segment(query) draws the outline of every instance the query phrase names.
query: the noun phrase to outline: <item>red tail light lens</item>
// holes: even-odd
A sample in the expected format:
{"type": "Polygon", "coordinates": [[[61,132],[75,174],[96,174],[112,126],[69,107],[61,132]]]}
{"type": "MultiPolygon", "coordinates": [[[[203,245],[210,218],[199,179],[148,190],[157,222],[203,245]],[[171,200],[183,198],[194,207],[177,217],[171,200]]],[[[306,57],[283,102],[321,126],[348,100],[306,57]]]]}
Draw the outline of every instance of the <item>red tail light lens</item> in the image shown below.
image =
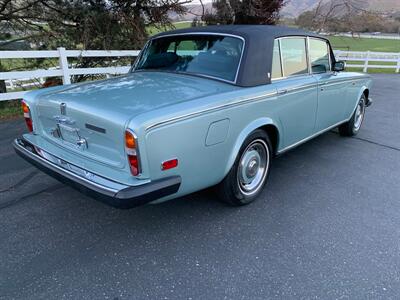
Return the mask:
{"type": "Polygon", "coordinates": [[[128,159],[130,166],[130,168],[132,175],[137,176],[139,173],[138,159],[136,155],[128,155],[128,159]]]}
{"type": "Polygon", "coordinates": [[[170,159],[172,160],[164,161],[162,164],[161,168],[163,171],[166,170],[174,168],[178,166],[178,159],[170,159]]]}
{"type": "Polygon", "coordinates": [[[21,103],[22,104],[22,108],[25,121],[28,128],[29,132],[32,132],[33,130],[33,125],[31,117],[31,115],[29,107],[25,102],[23,99],[21,103]]]}
{"type": "Polygon", "coordinates": [[[137,143],[135,135],[130,131],[128,129],[125,133],[125,147],[131,172],[132,176],[136,176],[140,174],[140,169],[138,153],[137,148],[137,143]]]}

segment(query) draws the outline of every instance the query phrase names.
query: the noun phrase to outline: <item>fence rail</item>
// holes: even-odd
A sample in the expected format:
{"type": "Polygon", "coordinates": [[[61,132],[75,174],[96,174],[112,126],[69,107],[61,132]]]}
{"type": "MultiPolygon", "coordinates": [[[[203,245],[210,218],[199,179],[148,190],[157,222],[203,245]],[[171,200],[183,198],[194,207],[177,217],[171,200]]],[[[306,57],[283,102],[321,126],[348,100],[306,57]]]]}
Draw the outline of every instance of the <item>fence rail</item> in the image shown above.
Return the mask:
{"type": "MultiPolygon", "coordinates": [[[[34,79],[38,79],[39,83],[44,83],[43,78],[50,77],[61,77],[64,84],[71,84],[71,76],[78,75],[84,75],[107,74],[114,75],[127,73],[131,66],[116,66],[108,67],[86,68],[71,68],[68,63],[68,58],[93,57],[135,57],[139,55],[139,50],[113,50],[109,51],[103,50],[67,50],[64,48],[59,48],[56,50],[22,51],[0,51],[0,59],[52,58],[58,58],[58,67],[47,69],[41,69],[25,71],[20,71],[0,72],[0,80],[5,80],[7,88],[11,90],[15,89],[17,86],[27,88],[35,86],[34,79]],[[15,84],[17,80],[19,84],[15,84]]],[[[0,101],[16,99],[22,98],[27,91],[17,91],[19,92],[0,93],[0,101]]]]}
{"type": "Polygon", "coordinates": [[[399,73],[400,67],[400,53],[390,52],[373,52],[369,51],[365,52],[353,51],[349,51],[335,50],[334,53],[337,60],[347,61],[345,66],[353,68],[362,68],[363,72],[367,72],[368,68],[387,69],[395,69],[395,73],[399,73]],[[381,62],[389,63],[387,64],[376,64],[381,62]],[[358,64],[357,62],[362,62],[362,64],[358,64]],[[352,62],[356,62],[355,64],[352,62]]]}
{"type": "MultiPolygon", "coordinates": [[[[61,77],[64,84],[71,84],[71,76],[78,75],[88,75],[101,74],[114,75],[128,73],[130,66],[99,67],[95,68],[74,68],[69,66],[68,62],[68,58],[92,57],[137,57],[140,51],[134,50],[114,50],[110,51],[100,50],[67,50],[63,47],[56,50],[24,51],[0,51],[0,59],[51,58],[58,58],[58,67],[47,69],[43,69],[24,71],[20,71],[0,72],[0,80],[5,80],[7,88],[12,92],[0,93],[0,101],[16,99],[20,99],[28,91],[15,91],[16,87],[29,89],[38,84],[34,82],[36,80],[39,84],[43,84],[46,77],[61,77]]],[[[369,68],[394,69],[398,74],[400,69],[400,53],[376,52],[362,52],[335,50],[334,52],[337,60],[342,60],[347,62],[347,67],[362,68],[363,72],[367,72],[369,68]],[[377,64],[375,63],[385,62],[385,64],[377,64]]]]}

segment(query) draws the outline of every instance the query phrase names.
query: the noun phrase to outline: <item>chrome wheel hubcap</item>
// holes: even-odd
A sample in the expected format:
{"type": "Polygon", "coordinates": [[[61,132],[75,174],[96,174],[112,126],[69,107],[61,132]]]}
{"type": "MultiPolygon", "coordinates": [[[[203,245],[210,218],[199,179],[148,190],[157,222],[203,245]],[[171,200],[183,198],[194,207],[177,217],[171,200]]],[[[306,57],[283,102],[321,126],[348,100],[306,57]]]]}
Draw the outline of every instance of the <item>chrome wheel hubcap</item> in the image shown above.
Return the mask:
{"type": "Polygon", "coordinates": [[[269,150],[267,144],[263,140],[259,139],[252,142],[246,149],[243,153],[240,160],[239,165],[237,176],[239,187],[242,193],[246,195],[251,195],[257,192],[264,182],[267,172],[269,165],[269,150]]]}
{"type": "Polygon", "coordinates": [[[358,131],[361,126],[363,120],[364,112],[365,108],[363,100],[361,100],[358,105],[356,109],[354,123],[354,130],[357,131],[358,131]]]}

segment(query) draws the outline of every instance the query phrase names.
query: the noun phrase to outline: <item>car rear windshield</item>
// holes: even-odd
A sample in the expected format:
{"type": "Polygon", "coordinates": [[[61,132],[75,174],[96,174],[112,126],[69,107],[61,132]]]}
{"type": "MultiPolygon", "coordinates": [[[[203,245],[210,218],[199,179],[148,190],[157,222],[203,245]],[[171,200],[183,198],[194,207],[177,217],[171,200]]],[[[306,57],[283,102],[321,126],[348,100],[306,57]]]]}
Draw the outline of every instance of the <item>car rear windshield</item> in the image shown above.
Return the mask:
{"type": "Polygon", "coordinates": [[[194,74],[212,77],[233,82],[235,81],[243,49],[243,42],[240,38],[220,35],[177,35],[158,38],[151,40],[143,52],[134,70],[152,70],[194,74]]]}

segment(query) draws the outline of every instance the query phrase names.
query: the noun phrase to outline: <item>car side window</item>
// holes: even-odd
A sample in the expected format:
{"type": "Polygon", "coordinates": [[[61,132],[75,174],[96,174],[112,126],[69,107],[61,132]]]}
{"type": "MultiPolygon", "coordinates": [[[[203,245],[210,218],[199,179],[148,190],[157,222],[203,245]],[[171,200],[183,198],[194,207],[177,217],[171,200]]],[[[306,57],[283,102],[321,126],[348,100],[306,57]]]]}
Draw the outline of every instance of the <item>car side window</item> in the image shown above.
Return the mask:
{"type": "Polygon", "coordinates": [[[306,46],[306,38],[282,38],[280,41],[282,59],[283,73],[284,76],[299,75],[308,73],[307,57],[306,46]]]}
{"type": "Polygon", "coordinates": [[[283,77],[281,63],[280,56],[279,41],[275,39],[274,43],[272,59],[272,79],[279,78],[283,77]]]}
{"type": "Polygon", "coordinates": [[[313,73],[322,73],[330,71],[330,66],[329,51],[328,44],[326,41],[315,39],[310,39],[309,42],[309,55],[311,64],[312,72],[313,73]]]}

